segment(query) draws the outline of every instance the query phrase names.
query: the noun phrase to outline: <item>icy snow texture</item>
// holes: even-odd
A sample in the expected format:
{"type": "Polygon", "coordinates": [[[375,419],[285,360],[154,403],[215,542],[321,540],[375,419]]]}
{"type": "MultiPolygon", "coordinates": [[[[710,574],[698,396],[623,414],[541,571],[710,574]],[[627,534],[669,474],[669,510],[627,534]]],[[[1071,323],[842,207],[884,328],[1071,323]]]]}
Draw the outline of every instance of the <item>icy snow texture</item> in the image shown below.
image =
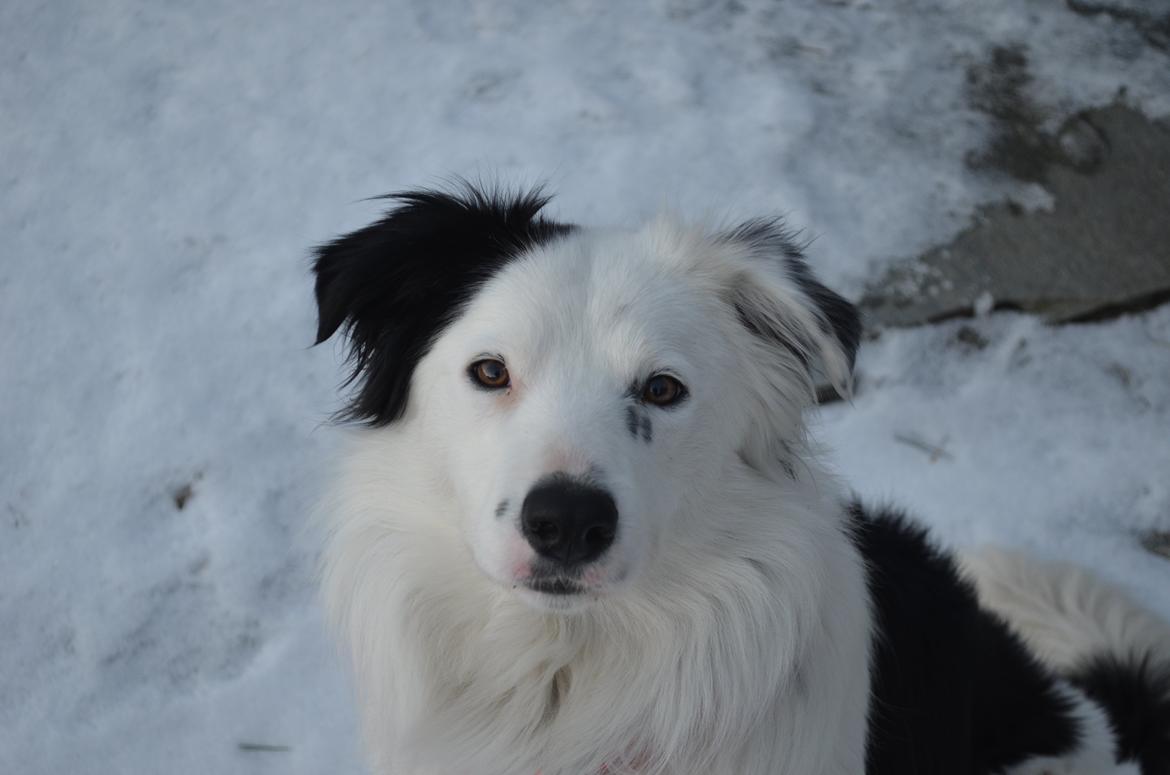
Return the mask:
{"type": "Polygon", "coordinates": [[[1145,531],[1170,529],[1170,336],[1170,305],[1107,324],[1050,328],[1031,317],[1005,314],[908,331],[889,331],[864,346],[857,365],[864,381],[853,404],[836,404],[821,409],[819,435],[833,451],[833,458],[852,489],[870,500],[898,503],[928,521],[940,537],[953,545],[1007,544],[1026,548],[1040,556],[1070,560],[1092,568],[1131,591],[1149,607],[1170,619],[1170,562],[1141,548],[1139,535],[1145,531]]]}
{"type": "MultiPolygon", "coordinates": [[[[458,174],[516,182],[549,181],[561,194],[552,212],[591,223],[632,222],[664,206],[714,218],[782,212],[817,237],[811,259],[831,282],[852,293],[888,262],[954,235],[979,203],[1022,190],[964,167],[990,130],[965,99],[967,70],[987,61],[993,45],[1025,45],[1036,76],[1029,95],[1056,116],[1111,100],[1119,87],[1152,116],[1170,113],[1170,67],[1129,24],[1068,13],[1063,3],[1010,0],[589,3],[492,2],[7,2],[0,4],[0,538],[0,773],[360,772],[361,765],[346,681],[323,634],[311,587],[317,538],[304,531],[305,515],[337,438],[323,423],[337,403],[335,348],[306,349],[314,329],[306,248],[372,217],[380,206],[361,198],[458,174]],[[285,746],[283,751],[241,751],[241,742],[285,746]]],[[[1012,542],[1096,565],[1170,613],[1166,565],[1134,548],[1134,529],[1168,525],[1169,326],[1166,310],[1116,324],[1050,331],[1027,319],[997,317],[976,323],[992,343],[967,353],[950,341],[957,328],[888,334],[861,358],[867,381],[854,406],[828,410],[824,429],[853,485],[913,505],[951,540],[1012,542]],[[935,462],[895,433],[947,448],[935,462]]]]}

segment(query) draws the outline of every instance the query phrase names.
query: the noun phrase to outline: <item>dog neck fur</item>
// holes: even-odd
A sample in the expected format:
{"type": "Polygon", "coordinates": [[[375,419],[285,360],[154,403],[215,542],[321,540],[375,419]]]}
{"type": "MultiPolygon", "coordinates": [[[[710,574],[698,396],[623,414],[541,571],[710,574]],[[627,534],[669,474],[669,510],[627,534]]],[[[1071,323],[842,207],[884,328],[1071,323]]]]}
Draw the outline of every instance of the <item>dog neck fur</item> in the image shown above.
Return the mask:
{"type": "Polygon", "coordinates": [[[671,547],[634,587],[574,615],[538,613],[504,589],[487,584],[463,545],[441,473],[428,469],[410,424],[391,431],[364,431],[327,510],[334,517],[324,573],[324,592],[338,632],[350,648],[365,712],[365,733],[379,773],[475,771],[503,775],[578,775],[607,769],[609,773],[805,773],[862,771],[868,689],[866,635],[869,624],[861,565],[840,523],[824,521],[831,477],[810,465],[796,481],[761,477],[745,465],[732,465],[716,502],[695,502],[692,507],[721,526],[716,541],[671,547]],[[387,468],[426,485],[410,488],[420,499],[387,504],[383,487],[387,468]],[[822,736],[825,728],[847,731],[824,762],[822,736]],[[372,620],[351,614],[378,610],[385,616],[372,620]],[[749,750],[756,760],[737,758],[749,750]]]}

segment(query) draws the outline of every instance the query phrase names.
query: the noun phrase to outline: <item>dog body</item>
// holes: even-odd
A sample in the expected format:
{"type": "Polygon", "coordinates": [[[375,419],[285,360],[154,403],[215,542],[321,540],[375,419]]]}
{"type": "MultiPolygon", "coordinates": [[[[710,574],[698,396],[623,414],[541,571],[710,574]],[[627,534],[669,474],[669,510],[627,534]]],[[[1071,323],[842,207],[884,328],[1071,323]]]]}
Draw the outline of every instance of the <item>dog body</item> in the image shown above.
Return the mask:
{"type": "Polygon", "coordinates": [[[357,390],[347,416],[364,421],[323,510],[330,529],[323,579],[326,604],[353,659],[375,770],[396,775],[591,775],[595,773],[710,774],[1139,772],[1132,764],[1113,765],[1114,741],[1105,709],[1037,662],[999,619],[983,610],[952,562],[898,515],[849,505],[806,436],[802,413],[813,401],[816,374],[846,393],[860,329],[854,308],[815,280],[787,232],[770,220],[712,233],[662,218],[636,231],[587,230],[542,219],[538,195],[502,197],[470,190],[460,195],[414,192],[381,221],[320,248],[316,265],[321,342],[344,326],[351,344],[357,390]]]}

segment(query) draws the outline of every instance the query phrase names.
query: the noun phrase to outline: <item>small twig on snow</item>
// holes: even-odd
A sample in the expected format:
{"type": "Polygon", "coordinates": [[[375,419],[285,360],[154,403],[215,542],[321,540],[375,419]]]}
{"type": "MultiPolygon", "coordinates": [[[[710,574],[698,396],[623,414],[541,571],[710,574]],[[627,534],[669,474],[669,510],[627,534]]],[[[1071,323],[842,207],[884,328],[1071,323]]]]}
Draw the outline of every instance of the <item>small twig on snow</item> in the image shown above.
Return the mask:
{"type": "Polygon", "coordinates": [[[906,434],[896,433],[893,438],[899,442],[929,454],[931,463],[937,462],[940,459],[953,459],[953,455],[946,450],[943,445],[947,443],[949,437],[945,437],[940,441],[938,445],[932,444],[916,436],[906,434]]]}
{"type": "Polygon", "coordinates": [[[287,752],[291,751],[291,747],[284,745],[279,745],[249,742],[238,742],[237,746],[240,751],[249,752],[287,752]]]}

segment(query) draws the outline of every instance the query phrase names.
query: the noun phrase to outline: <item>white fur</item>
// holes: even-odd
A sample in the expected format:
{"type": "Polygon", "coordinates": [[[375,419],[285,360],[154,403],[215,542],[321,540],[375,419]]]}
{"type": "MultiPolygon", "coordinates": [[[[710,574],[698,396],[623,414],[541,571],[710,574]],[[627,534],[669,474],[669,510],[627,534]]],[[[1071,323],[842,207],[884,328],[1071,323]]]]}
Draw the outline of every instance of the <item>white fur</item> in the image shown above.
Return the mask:
{"type": "Polygon", "coordinates": [[[1010,550],[988,547],[962,555],[961,562],[964,572],[975,584],[982,605],[1002,616],[1020,635],[1039,658],[1059,672],[1076,668],[1086,657],[1108,654],[1124,657],[1147,652],[1154,657],[1170,659],[1170,626],[1143,608],[1124,593],[1083,568],[1059,562],[1047,562],[1010,550]]]}
{"type": "MultiPolygon", "coordinates": [[[[981,605],[1001,615],[1023,639],[1031,651],[1057,672],[1070,672],[1090,657],[1111,654],[1122,657],[1145,654],[1165,658],[1170,656],[1170,627],[1121,592],[1083,568],[1063,563],[1042,561],[1018,552],[996,547],[986,547],[961,555],[960,561],[964,574],[975,584],[981,605]]],[[[1115,740],[1104,711],[1076,689],[1066,688],[1076,703],[1076,714],[1081,730],[1080,744],[1072,756],[1030,759],[1005,775],[1141,775],[1137,764],[1114,765],[1115,740]]]]}
{"type": "Polygon", "coordinates": [[[804,438],[801,413],[811,396],[811,379],[797,354],[748,333],[737,318],[736,305],[791,338],[843,391],[848,385],[848,360],[783,266],[747,245],[713,238],[663,219],[635,233],[581,232],[504,266],[439,337],[414,374],[406,415],[386,428],[359,430],[324,513],[330,530],[322,578],[326,604],[353,660],[375,769],[386,774],[585,775],[595,773],[783,775],[856,774],[864,770],[870,621],[863,565],[847,535],[838,488],[804,438]],[[612,492],[620,513],[616,545],[586,573],[590,594],[572,604],[523,588],[532,553],[517,529],[518,506],[537,479],[557,471],[589,476],[612,492]],[[669,410],[651,408],[653,443],[631,436],[624,415],[628,385],[665,369],[690,388],[689,399],[669,410]],[[466,366],[482,355],[503,356],[514,381],[506,395],[471,387],[466,366]]]}

